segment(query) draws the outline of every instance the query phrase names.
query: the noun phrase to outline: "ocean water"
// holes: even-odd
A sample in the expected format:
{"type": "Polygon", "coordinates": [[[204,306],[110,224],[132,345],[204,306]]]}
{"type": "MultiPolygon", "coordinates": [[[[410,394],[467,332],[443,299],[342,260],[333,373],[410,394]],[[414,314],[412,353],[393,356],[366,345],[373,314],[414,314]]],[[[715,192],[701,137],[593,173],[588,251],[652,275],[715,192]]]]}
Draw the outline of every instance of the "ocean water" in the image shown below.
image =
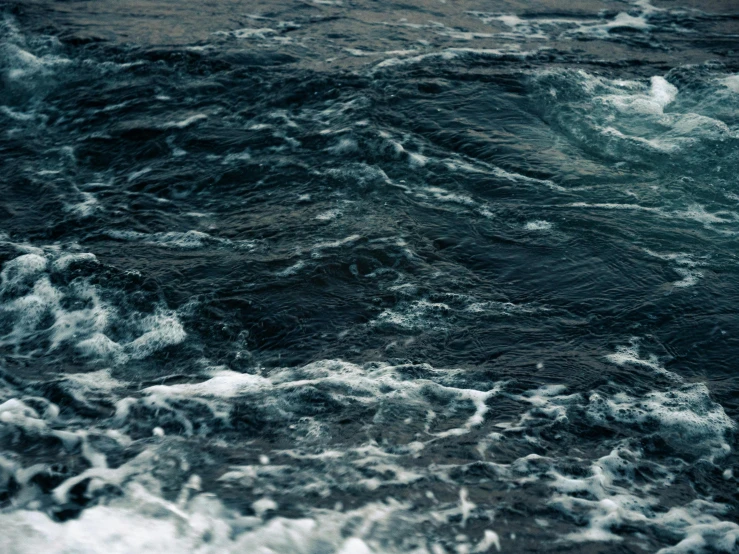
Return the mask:
{"type": "Polygon", "coordinates": [[[471,554],[476,553],[734,553],[739,551],[739,370],[739,5],[730,0],[575,0],[564,5],[546,0],[269,1],[206,0],[5,1],[0,21],[0,552],[9,553],[471,554]]]}

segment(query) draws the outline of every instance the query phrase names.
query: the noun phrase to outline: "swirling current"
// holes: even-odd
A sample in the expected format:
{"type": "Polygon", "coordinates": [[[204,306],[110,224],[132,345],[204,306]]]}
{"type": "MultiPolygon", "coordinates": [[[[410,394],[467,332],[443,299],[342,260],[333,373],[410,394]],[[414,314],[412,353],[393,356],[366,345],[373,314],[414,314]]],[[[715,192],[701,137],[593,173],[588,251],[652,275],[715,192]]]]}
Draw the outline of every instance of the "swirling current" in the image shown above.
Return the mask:
{"type": "Polygon", "coordinates": [[[396,0],[66,0],[5,1],[0,10],[0,552],[13,553],[473,554],[486,552],[677,553],[739,553],[739,370],[739,6],[731,0],[396,0]]]}

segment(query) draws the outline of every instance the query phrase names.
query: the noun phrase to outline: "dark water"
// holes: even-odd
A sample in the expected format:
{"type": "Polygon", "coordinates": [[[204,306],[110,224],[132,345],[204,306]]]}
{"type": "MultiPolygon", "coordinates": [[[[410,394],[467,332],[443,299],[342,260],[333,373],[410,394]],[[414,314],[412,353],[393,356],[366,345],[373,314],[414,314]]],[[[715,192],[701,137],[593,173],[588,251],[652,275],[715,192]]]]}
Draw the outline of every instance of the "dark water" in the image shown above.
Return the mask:
{"type": "Polygon", "coordinates": [[[336,554],[527,552],[737,552],[739,548],[739,458],[737,451],[739,319],[739,11],[734,2],[447,2],[133,1],[7,3],[0,28],[0,546],[1,552],[213,552],[336,554]]]}

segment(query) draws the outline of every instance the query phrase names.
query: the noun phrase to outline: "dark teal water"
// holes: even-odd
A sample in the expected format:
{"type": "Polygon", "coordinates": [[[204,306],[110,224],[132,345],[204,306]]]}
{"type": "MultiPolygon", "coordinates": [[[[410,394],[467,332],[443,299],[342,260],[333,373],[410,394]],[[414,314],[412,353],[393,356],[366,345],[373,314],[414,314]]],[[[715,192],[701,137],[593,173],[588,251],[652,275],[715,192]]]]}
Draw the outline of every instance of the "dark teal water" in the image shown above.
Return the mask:
{"type": "Polygon", "coordinates": [[[729,3],[584,2],[554,9],[545,3],[201,2],[34,2],[9,4],[0,27],[0,546],[3,552],[218,552],[339,554],[521,552],[736,552],[739,544],[739,458],[737,452],[739,300],[739,116],[738,11],[729,3]]]}

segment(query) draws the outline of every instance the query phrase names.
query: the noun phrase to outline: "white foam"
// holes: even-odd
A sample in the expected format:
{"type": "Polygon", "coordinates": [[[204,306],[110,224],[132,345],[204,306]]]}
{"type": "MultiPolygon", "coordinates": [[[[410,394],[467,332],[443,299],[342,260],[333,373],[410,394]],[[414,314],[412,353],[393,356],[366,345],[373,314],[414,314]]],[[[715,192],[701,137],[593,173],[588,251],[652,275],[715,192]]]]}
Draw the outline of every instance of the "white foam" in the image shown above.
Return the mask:
{"type": "Polygon", "coordinates": [[[625,90],[623,94],[612,94],[601,97],[601,100],[612,105],[619,111],[625,113],[659,115],[663,114],[665,107],[674,101],[678,93],[677,88],[668,82],[662,77],[658,76],[651,77],[650,89],[647,94],[634,93],[633,88],[625,90]]]}
{"type": "Polygon", "coordinates": [[[627,28],[647,34],[654,27],[647,21],[652,11],[636,2],[641,11],[637,16],[626,12],[619,12],[612,19],[598,18],[570,18],[528,17],[524,19],[515,14],[476,12],[469,12],[478,17],[486,24],[501,23],[508,28],[509,32],[499,32],[491,36],[519,41],[524,40],[559,40],[588,38],[603,40],[622,40],[620,36],[611,32],[617,29],[627,28]]]}
{"type": "Polygon", "coordinates": [[[52,351],[65,344],[73,345],[84,353],[98,357],[107,357],[120,363],[148,356],[162,348],[182,342],[186,334],[175,313],[161,308],[150,314],[129,314],[123,318],[118,310],[103,298],[104,292],[84,278],[76,278],[66,285],[52,285],[51,274],[67,271],[74,263],[98,263],[94,255],[89,253],[62,253],[38,253],[24,254],[5,263],[0,274],[0,314],[13,326],[0,340],[0,344],[13,346],[19,351],[36,350],[45,344],[52,351]],[[105,334],[113,322],[135,333],[130,341],[119,344],[105,334]],[[68,305],[80,307],[64,307],[68,305]]]}
{"type": "Polygon", "coordinates": [[[54,260],[51,267],[56,271],[64,271],[68,269],[71,264],[82,262],[89,263],[91,262],[97,264],[99,263],[95,255],[90,253],[73,253],[69,254],[65,254],[54,260]]]}
{"type": "Polygon", "coordinates": [[[734,212],[730,212],[726,211],[713,213],[707,211],[705,207],[697,203],[690,205],[684,210],[674,212],[672,215],[676,218],[692,220],[701,223],[708,228],[714,225],[718,225],[730,223],[736,223],[739,219],[739,215],[734,212]]]}
{"type": "Polygon", "coordinates": [[[4,291],[11,289],[35,279],[40,274],[46,270],[48,263],[45,257],[38,254],[33,253],[23,255],[6,262],[0,274],[0,285],[4,291]]]}
{"type": "Polygon", "coordinates": [[[720,506],[712,506],[708,503],[696,501],[684,508],[673,508],[660,518],[663,525],[672,531],[677,531],[683,538],[679,543],[673,546],[660,549],[657,554],[688,554],[699,551],[710,549],[721,552],[734,552],[739,541],[739,525],[733,522],[723,521],[711,514],[706,514],[706,508],[713,509],[719,513],[723,511],[720,506]]]}
{"type": "Polygon", "coordinates": [[[605,358],[618,365],[636,365],[646,367],[658,373],[669,375],[674,379],[679,379],[677,375],[671,373],[666,371],[655,355],[651,355],[646,359],[642,358],[639,353],[639,346],[638,339],[632,338],[630,346],[618,346],[615,353],[609,354],[605,358]]]}
{"type": "Polygon", "coordinates": [[[252,159],[251,153],[247,150],[239,153],[233,153],[226,155],[223,159],[221,163],[224,164],[229,164],[235,162],[244,161],[248,161],[252,159]]]}
{"type": "Polygon", "coordinates": [[[276,510],[278,507],[277,503],[273,500],[269,498],[262,498],[252,503],[252,508],[258,517],[263,517],[267,512],[276,510]]]}
{"type": "MultiPolygon", "coordinates": [[[[617,449],[592,463],[590,476],[584,477],[569,477],[553,471],[554,481],[551,486],[557,491],[550,501],[551,505],[561,511],[567,516],[586,523],[580,530],[567,534],[564,539],[570,542],[617,542],[623,540],[622,531],[625,527],[645,529],[652,529],[658,533],[677,538],[678,544],[663,548],[657,552],[664,554],[703,552],[710,548],[723,552],[732,552],[739,539],[739,525],[716,518],[726,510],[720,505],[705,500],[696,500],[683,507],[674,507],[666,512],[657,511],[658,501],[648,495],[644,496],[616,483],[632,476],[640,459],[640,453],[623,449],[617,449]]],[[[662,481],[662,486],[670,486],[670,478],[662,481]]]]}
{"type": "Polygon", "coordinates": [[[131,172],[127,177],[127,182],[131,182],[135,180],[139,177],[151,172],[153,168],[149,167],[146,167],[139,170],[131,172]]]}
{"type": "Polygon", "coordinates": [[[232,37],[240,40],[251,39],[259,39],[264,40],[273,37],[277,35],[277,31],[271,28],[264,27],[262,28],[243,28],[231,31],[218,31],[212,34],[216,35],[232,37]]]}
{"type": "MultiPolygon", "coordinates": [[[[170,552],[174,554],[197,552],[203,554],[248,552],[255,554],[313,554],[317,552],[344,554],[401,553],[409,550],[392,548],[392,544],[398,540],[390,532],[391,524],[403,522],[398,517],[408,506],[392,501],[385,503],[372,503],[363,508],[346,512],[323,509],[311,517],[292,519],[277,517],[265,520],[259,517],[244,517],[227,510],[221,503],[208,495],[200,494],[178,503],[166,501],[137,483],[126,487],[126,494],[122,499],[84,510],[80,517],[63,523],[55,523],[42,513],[22,510],[0,515],[4,531],[0,539],[3,551],[14,554],[36,551],[58,554],[88,554],[107,552],[114,554],[170,552]]],[[[427,550],[421,546],[409,552],[415,554],[427,554],[427,550]]]]}
{"type": "Polygon", "coordinates": [[[419,300],[408,304],[402,304],[392,310],[388,308],[382,312],[373,320],[373,324],[380,327],[393,328],[404,331],[414,331],[440,329],[446,328],[445,316],[450,313],[451,309],[448,304],[430,302],[426,300],[419,300]]]}
{"type": "Polygon", "coordinates": [[[454,193],[440,187],[424,187],[417,193],[423,197],[427,197],[424,193],[428,193],[435,199],[439,201],[458,204],[473,207],[479,204],[469,196],[464,194],[454,193]]]}
{"type": "Polygon", "coordinates": [[[57,289],[52,289],[57,301],[50,309],[53,310],[55,320],[52,326],[52,335],[51,348],[53,349],[64,343],[74,342],[77,338],[100,332],[109,325],[111,317],[111,311],[102,301],[96,289],[86,284],[72,283],[70,287],[73,296],[89,303],[90,307],[76,310],[64,310],[60,304],[61,296],[57,296],[57,289]]]}
{"type": "MultiPolygon", "coordinates": [[[[639,211],[650,213],[662,218],[697,222],[707,229],[726,235],[733,235],[737,233],[731,228],[734,223],[739,222],[739,213],[724,210],[711,213],[703,206],[699,204],[692,204],[682,209],[671,210],[663,207],[645,206],[638,204],[610,202],[603,203],[576,202],[562,206],[572,208],[639,211]]],[[[699,273],[697,269],[694,273],[699,273]]]]}
{"type": "Polygon", "coordinates": [[[184,128],[188,127],[197,122],[208,118],[207,114],[195,114],[178,121],[168,122],[164,124],[163,128],[184,128]]]}
{"type": "Polygon", "coordinates": [[[11,108],[7,106],[0,106],[0,111],[9,117],[17,121],[22,122],[26,122],[33,121],[39,119],[45,119],[42,115],[32,111],[30,112],[22,112],[11,108]]]}
{"type": "MultiPolygon", "coordinates": [[[[397,411],[414,414],[426,433],[439,439],[467,434],[474,428],[482,424],[488,409],[487,401],[500,392],[499,386],[489,390],[458,388],[437,382],[430,378],[405,379],[394,366],[387,364],[369,364],[361,366],[338,360],[315,362],[300,368],[287,368],[257,375],[239,373],[226,370],[218,370],[207,380],[193,384],[159,385],[145,389],[143,402],[158,406],[161,411],[173,413],[178,410],[171,401],[181,398],[202,399],[216,417],[225,417],[230,410],[230,406],[209,401],[242,397],[271,397],[270,404],[275,406],[274,418],[289,418],[292,402],[287,400],[297,389],[312,387],[323,391],[337,402],[359,402],[379,407],[374,422],[379,422],[385,417],[397,417],[397,411]],[[425,391],[434,391],[441,406],[447,406],[441,414],[430,408],[425,391]],[[458,417],[465,414],[461,423],[450,427],[446,419],[458,417]]],[[[120,406],[118,420],[124,420],[134,401],[124,401],[120,406]]],[[[433,378],[438,373],[427,366],[424,370],[433,378]]],[[[447,371],[438,375],[445,377],[455,374],[447,371]]]]}
{"type": "Polygon", "coordinates": [[[0,421],[4,424],[11,424],[37,434],[47,429],[47,424],[35,410],[18,399],[9,399],[0,405],[0,421]]]}
{"type": "MultiPolygon", "coordinates": [[[[493,520],[493,511],[451,475],[484,468],[499,483],[517,487],[536,482],[550,488],[552,495],[541,499],[578,525],[559,537],[562,542],[620,541],[635,528],[674,543],[663,552],[676,553],[701,548],[732,551],[739,536],[739,525],[721,519],[725,506],[702,499],[666,511],[658,509],[651,492],[668,488],[682,464],[669,458],[660,467],[639,450],[645,433],[663,437],[676,453],[713,455],[714,446],[726,450],[715,437],[732,432],[734,424],[701,385],[683,385],[642,395],[571,394],[561,385],[551,385],[517,394],[504,393],[504,382],[489,389],[461,388],[450,385],[470,372],[374,363],[358,365],[337,360],[318,362],[301,367],[266,370],[247,375],[220,368],[207,369],[208,378],[200,382],[147,387],[141,400],[162,414],[187,402],[220,401],[228,411],[237,397],[268,410],[269,419],[286,422],[285,433],[322,432],[320,420],[295,416],[296,392],[315,389],[344,406],[366,405],[376,411],[371,424],[402,423],[407,427],[421,426],[414,442],[371,441],[361,445],[340,444],[332,448],[320,440],[326,435],[305,434],[292,449],[263,454],[252,465],[232,466],[218,479],[222,487],[248,487],[255,518],[228,511],[213,495],[199,493],[200,479],[192,474],[176,502],[163,500],[153,470],[177,446],[152,423],[156,441],[139,456],[114,469],[83,440],[83,450],[93,466],[57,487],[53,497],[63,502],[76,484],[89,481],[88,490],[100,492],[107,483],[122,487],[121,497],[102,497],[99,504],[85,509],[79,518],[56,524],[38,512],[22,509],[0,514],[0,549],[18,543],[49,552],[49,545],[59,545],[60,552],[126,551],[130,547],[145,552],[163,548],[173,551],[295,553],[330,552],[444,552],[435,539],[436,530],[452,524],[458,531],[457,552],[483,552],[500,549],[501,538],[492,528],[474,537],[460,531],[493,520]],[[536,429],[549,426],[611,425],[636,434],[631,447],[625,438],[610,454],[588,461],[582,451],[559,460],[530,453],[508,464],[489,462],[441,465],[410,462],[437,442],[468,434],[499,414],[487,406],[502,395],[524,407],[517,424],[507,425],[489,441],[518,440],[520,446],[536,441],[536,429]],[[425,509],[392,501],[369,502],[354,510],[302,508],[306,515],[294,520],[274,514],[282,507],[278,495],[329,497],[335,491],[379,490],[384,487],[422,486],[429,480],[455,486],[456,498],[444,503],[427,494],[434,507],[425,509]],[[416,535],[418,528],[429,529],[414,545],[393,538],[416,535]],[[635,482],[636,473],[649,475],[648,484],[635,482]],[[579,470],[570,475],[566,470],[574,464],[579,470]]],[[[0,424],[26,426],[37,434],[46,434],[58,411],[47,409],[48,417],[21,401],[0,404],[0,424]]],[[[116,391],[118,383],[105,373],[71,378],[78,386],[89,387],[99,380],[102,390],[116,391]]],[[[637,354],[627,356],[629,364],[642,359],[637,354]]],[[[10,470],[21,476],[20,467],[4,464],[10,470]]],[[[138,399],[121,400],[131,406],[138,399]]]]}
{"type": "Polygon", "coordinates": [[[692,384],[663,392],[651,392],[641,397],[634,397],[625,393],[619,393],[610,398],[606,398],[598,394],[592,394],[589,400],[588,415],[594,420],[605,424],[609,419],[628,425],[635,425],[646,430],[654,426],[660,437],[678,452],[694,455],[702,455],[712,458],[724,456],[732,450],[727,441],[729,436],[736,428],[736,424],[725,412],[722,407],[711,400],[707,387],[702,384],[692,384]]]}
{"type": "Polygon", "coordinates": [[[529,51],[521,51],[515,44],[508,49],[450,48],[437,52],[432,52],[415,56],[400,58],[396,57],[385,59],[374,66],[375,70],[420,63],[430,60],[449,61],[459,58],[471,57],[486,58],[512,58],[521,59],[536,54],[539,50],[529,51]]]}
{"type": "Polygon", "coordinates": [[[475,546],[474,553],[480,553],[489,552],[493,546],[495,547],[496,551],[500,552],[501,550],[500,540],[498,535],[495,531],[487,529],[484,533],[483,539],[475,546]]]}
{"type": "MultiPolygon", "coordinates": [[[[436,201],[444,203],[456,204],[470,208],[483,217],[490,218],[494,216],[490,206],[486,202],[478,201],[468,195],[449,191],[441,187],[435,186],[431,187],[425,186],[416,189],[412,189],[408,187],[402,187],[408,193],[425,200],[431,198],[436,201]]],[[[424,158],[424,165],[429,159],[424,158]]]]}
{"type": "Polygon", "coordinates": [[[315,244],[311,250],[312,257],[321,257],[321,250],[328,249],[340,248],[346,245],[353,244],[363,237],[357,233],[341,239],[330,241],[323,241],[315,244]]]}
{"type": "Polygon", "coordinates": [[[56,68],[73,63],[70,59],[55,54],[36,55],[15,44],[7,44],[5,50],[11,61],[11,67],[6,73],[9,78],[13,80],[24,80],[33,77],[47,75],[56,68]]]}
{"type": "Polygon", "coordinates": [[[657,104],[663,108],[674,101],[678,93],[678,89],[661,76],[653,76],[650,80],[651,84],[650,91],[650,96],[654,99],[657,104]]]}
{"type": "Polygon", "coordinates": [[[550,310],[545,307],[541,307],[525,304],[517,304],[510,302],[485,301],[483,302],[471,302],[465,309],[466,311],[477,314],[490,313],[497,315],[511,315],[536,313],[550,310]]]}
{"type": "Polygon", "coordinates": [[[330,221],[335,219],[339,217],[342,213],[342,211],[338,209],[331,209],[320,213],[314,218],[319,221],[330,221]]]}
{"type": "Polygon", "coordinates": [[[355,139],[350,137],[343,137],[337,141],[334,145],[328,148],[328,151],[338,155],[345,154],[357,151],[359,147],[355,139]]]}
{"type": "Polygon", "coordinates": [[[727,89],[724,78],[702,78],[710,88],[706,92],[698,93],[687,86],[681,92],[675,84],[667,81],[673,77],[654,75],[647,82],[610,79],[591,74],[585,71],[550,70],[538,73],[534,80],[535,93],[546,103],[545,110],[571,139],[598,150],[622,163],[634,160],[660,163],[652,157],[656,154],[671,156],[682,155],[680,162],[694,168],[706,163],[705,174],[719,170],[713,154],[695,155],[690,149],[698,147],[715,151],[715,144],[733,140],[739,133],[730,114],[733,100],[727,89]]]}
{"type": "Polygon", "coordinates": [[[138,313],[139,320],[138,327],[143,333],[132,341],[123,345],[124,352],[132,359],[142,359],[165,347],[178,344],[184,341],[186,333],[176,314],[172,311],[160,310],[152,314],[141,317],[138,313]]]}
{"type": "Polygon", "coordinates": [[[699,266],[705,265],[705,262],[695,260],[690,254],[682,253],[677,253],[661,254],[648,249],[644,250],[651,256],[674,263],[677,266],[672,269],[681,276],[681,280],[672,282],[672,286],[679,288],[685,288],[695,286],[704,275],[702,270],[698,269],[699,266]]]}
{"type": "MultiPolygon", "coordinates": [[[[0,404],[0,432],[9,427],[21,430],[34,439],[49,437],[56,437],[65,448],[72,449],[79,445],[80,441],[79,437],[73,432],[53,428],[57,422],[60,410],[58,406],[41,397],[35,397],[21,399],[11,398],[0,404]],[[43,404],[45,408],[42,414],[28,403],[32,400],[35,405],[43,404]]],[[[13,473],[18,477],[18,481],[23,485],[33,474],[38,465],[33,468],[21,469],[17,468],[13,473]]]]}
{"type": "Polygon", "coordinates": [[[220,371],[210,379],[200,383],[190,384],[168,385],[155,386],[144,389],[145,393],[170,396],[199,396],[227,398],[232,398],[240,396],[246,393],[266,389],[272,386],[270,380],[257,375],[245,374],[229,371],[220,371]]]}
{"type": "Polygon", "coordinates": [[[339,168],[333,168],[326,171],[326,174],[339,178],[349,178],[361,186],[364,187],[374,183],[381,183],[390,184],[392,182],[385,172],[380,168],[376,166],[369,165],[362,163],[348,163],[339,168]]]}
{"type": "Polygon", "coordinates": [[[300,272],[306,266],[306,262],[302,260],[298,260],[296,263],[288,267],[283,270],[276,272],[275,275],[282,277],[286,277],[294,275],[300,272]]]}
{"type": "Polygon", "coordinates": [[[576,202],[571,204],[566,205],[567,207],[614,210],[628,210],[649,212],[657,214],[662,214],[664,213],[662,209],[656,207],[644,206],[636,204],[608,203],[596,203],[576,202]]]}
{"type": "Polygon", "coordinates": [[[564,36],[570,37],[583,36],[589,36],[595,38],[602,39],[617,38],[610,32],[615,29],[627,28],[644,32],[648,31],[652,29],[652,25],[648,23],[644,15],[634,16],[624,12],[620,12],[612,20],[601,23],[589,23],[585,22],[579,23],[576,28],[565,32],[564,36]]]}
{"type": "Polygon", "coordinates": [[[735,75],[732,75],[719,80],[721,84],[733,92],[739,94],[739,74],[735,75]]]}
{"type": "Polygon", "coordinates": [[[102,207],[95,195],[89,192],[78,192],[81,201],[67,204],[66,203],[65,210],[81,217],[89,217],[94,213],[102,209],[102,207]]]}
{"type": "Polygon", "coordinates": [[[528,222],[524,225],[524,229],[531,231],[550,231],[553,227],[553,223],[543,220],[536,220],[528,222]]]}
{"type": "Polygon", "coordinates": [[[202,248],[214,245],[227,247],[253,249],[256,245],[255,241],[243,240],[234,241],[214,236],[201,231],[191,230],[183,232],[175,231],[152,233],[145,233],[127,230],[109,230],[105,233],[110,237],[115,239],[152,245],[163,248],[180,249],[185,250],[202,248]]]}

